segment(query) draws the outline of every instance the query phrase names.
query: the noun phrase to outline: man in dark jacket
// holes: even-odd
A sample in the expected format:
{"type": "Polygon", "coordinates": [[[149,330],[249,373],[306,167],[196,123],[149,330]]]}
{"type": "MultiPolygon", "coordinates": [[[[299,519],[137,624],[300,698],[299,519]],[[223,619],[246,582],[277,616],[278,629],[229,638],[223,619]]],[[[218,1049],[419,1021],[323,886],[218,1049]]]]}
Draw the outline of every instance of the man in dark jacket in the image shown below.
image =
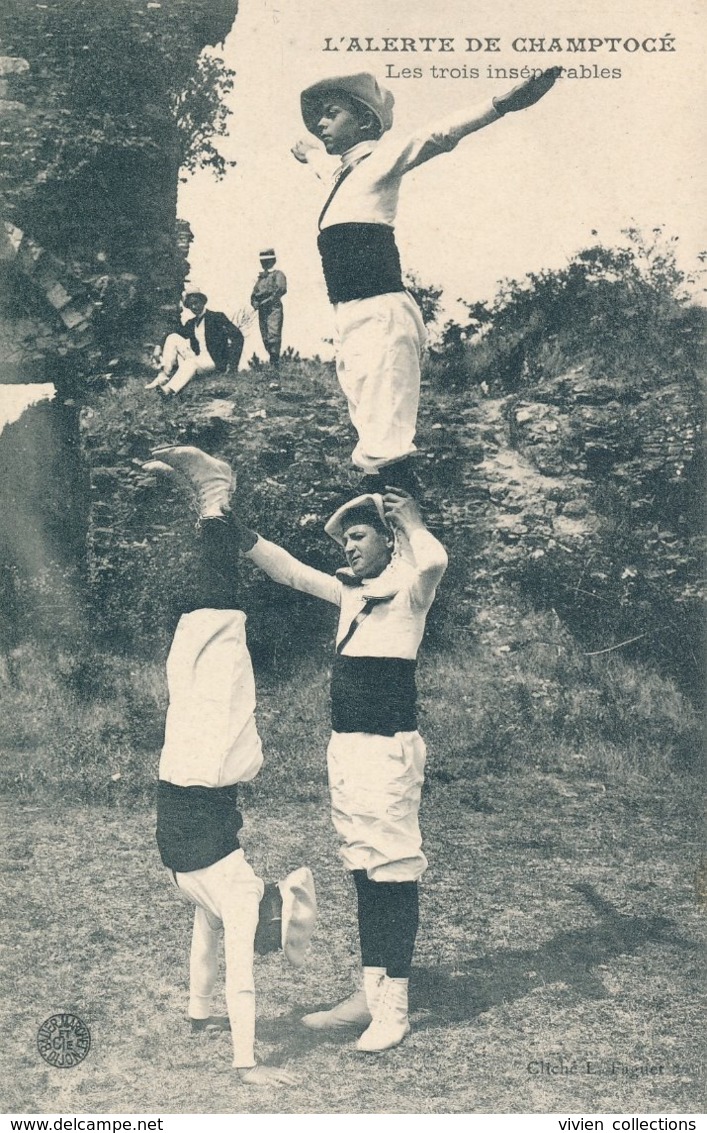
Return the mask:
{"type": "Polygon", "coordinates": [[[242,333],[223,313],[206,310],[207,296],[201,291],[194,289],[186,289],[183,296],[183,304],[193,315],[178,332],[168,335],[163,346],[159,373],[145,388],[157,390],[166,395],[177,395],[196,375],[231,370],[236,371],[240,360],[244,341],[242,333]]]}

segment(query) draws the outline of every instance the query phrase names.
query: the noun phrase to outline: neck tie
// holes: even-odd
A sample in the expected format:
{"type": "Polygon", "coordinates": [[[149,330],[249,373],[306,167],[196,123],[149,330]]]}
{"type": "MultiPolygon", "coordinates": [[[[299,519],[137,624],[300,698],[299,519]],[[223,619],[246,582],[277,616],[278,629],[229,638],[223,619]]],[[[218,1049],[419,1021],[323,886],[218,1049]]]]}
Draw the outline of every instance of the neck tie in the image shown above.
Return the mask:
{"type": "Polygon", "coordinates": [[[391,597],[368,597],[365,601],[363,608],[354,617],[345,635],[336,646],[336,653],[341,654],[344,648],[350,640],[360,625],[367,617],[371,612],[375,605],[391,600],[391,597]]]}
{"type": "Polygon", "coordinates": [[[353,170],[355,168],[371,154],[364,154],[361,158],[339,171],[336,181],[321,211],[318,222],[318,227],[321,232],[322,222],[331,203],[334,197],[345,180],[353,170]]]}

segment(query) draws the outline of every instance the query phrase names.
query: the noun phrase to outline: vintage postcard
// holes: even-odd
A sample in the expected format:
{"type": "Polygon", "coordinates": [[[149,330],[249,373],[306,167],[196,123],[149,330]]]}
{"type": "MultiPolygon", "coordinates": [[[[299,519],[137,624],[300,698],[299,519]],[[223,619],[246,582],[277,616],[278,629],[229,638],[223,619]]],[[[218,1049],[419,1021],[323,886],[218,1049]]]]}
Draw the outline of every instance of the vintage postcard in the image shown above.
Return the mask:
{"type": "Polygon", "coordinates": [[[122,1128],[167,1129],[183,1115],[307,1114],[550,1115],[564,1127],[663,1130],[696,1130],[703,1082],[702,996],[707,870],[702,834],[703,546],[705,275],[705,17],[696,2],[455,0],[5,0],[0,18],[0,727],[5,932],[3,1081],[8,1127],[97,1128],[101,1115],[123,1115],[122,1128]]]}

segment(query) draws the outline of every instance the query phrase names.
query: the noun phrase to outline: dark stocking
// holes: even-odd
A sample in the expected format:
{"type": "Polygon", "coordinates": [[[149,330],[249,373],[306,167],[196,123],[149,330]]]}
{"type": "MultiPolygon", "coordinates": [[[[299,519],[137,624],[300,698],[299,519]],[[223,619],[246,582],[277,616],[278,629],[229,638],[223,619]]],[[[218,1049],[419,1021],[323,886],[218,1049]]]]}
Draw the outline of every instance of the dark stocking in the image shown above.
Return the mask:
{"type": "Polygon", "coordinates": [[[364,967],[385,967],[389,978],[409,978],[412,960],[419,919],[418,887],[416,882],[376,882],[368,878],[366,871],[357,869],[353,874],[358,893],[359,927],[362,961],[364,967]]]}

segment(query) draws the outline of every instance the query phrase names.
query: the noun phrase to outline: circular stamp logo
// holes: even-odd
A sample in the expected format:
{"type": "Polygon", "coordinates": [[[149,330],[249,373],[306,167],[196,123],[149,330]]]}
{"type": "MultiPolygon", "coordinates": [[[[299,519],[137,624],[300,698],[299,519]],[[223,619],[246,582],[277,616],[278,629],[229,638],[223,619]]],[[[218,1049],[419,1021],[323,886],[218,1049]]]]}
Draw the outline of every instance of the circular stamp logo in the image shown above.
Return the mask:
{"type": "Polygon", "coordinates": [[[73,1068],[85,1059],[90,1050],[91,1038],[89,1028],[77,1015],[70,1013],[60,1013],[47,1018],[39,1028],[37,1038],[38,1051],[44,1060],[53,1067],[65,1069],[73,1068]]]}

